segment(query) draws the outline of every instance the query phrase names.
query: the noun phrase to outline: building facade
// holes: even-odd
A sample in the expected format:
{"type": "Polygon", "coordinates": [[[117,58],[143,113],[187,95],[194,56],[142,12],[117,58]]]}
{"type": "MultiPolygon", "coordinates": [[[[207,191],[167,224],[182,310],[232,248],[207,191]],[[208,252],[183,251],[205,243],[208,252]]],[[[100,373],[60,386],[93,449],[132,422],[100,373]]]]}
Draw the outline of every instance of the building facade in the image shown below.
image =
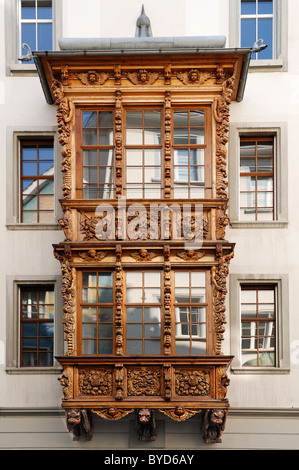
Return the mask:
{"type": "Polygon", "coordinates": [[[3,449],[232,449],[297,449],[299,428],[298,405],[298,350],[295,284],[297,265],[296,244],[297,226],[294,199],[296,188],[297,67],[296,62],[298,6],[294,0],[244,0],[178,1],[171,10],[168,3],[152,1],[143,10],[141,1],[87,1],[83,10],[78,0],[0,1],[3,38],[1,45],[1,101],[3,181],[2,241],[1,390],[1,445],[3,449]],[[173,209],[171,223],[166,229],[158,215],[149,226],[149,208],[162,203],[188,209],[179,225],[184,237],[174,234],[178,224],[173,209]],[[138,410],[154,414],[155,428],[146,443],[138,438],[138,410]],[[146,208],[145,218],[134,219],[138,205],[146,208]],[[222,423],[214,423],[210,416],[215,410],[222,423]],[[195,207],[202,209],[197,220],[195,207]]]}

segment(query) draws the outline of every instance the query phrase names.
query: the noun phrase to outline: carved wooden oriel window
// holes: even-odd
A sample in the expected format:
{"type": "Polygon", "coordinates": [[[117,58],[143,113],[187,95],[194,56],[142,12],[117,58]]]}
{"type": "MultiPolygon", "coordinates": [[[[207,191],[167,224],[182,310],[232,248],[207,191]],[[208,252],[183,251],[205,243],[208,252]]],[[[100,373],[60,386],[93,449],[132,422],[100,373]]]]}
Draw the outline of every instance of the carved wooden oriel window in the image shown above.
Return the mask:
{"type": "MultiPolygon", "coordinates": [[[[67,346],[66,354],[58,358],[63,367],[61,380],[68,426],[76,435],[81,425],[90,439],[90,413],[106,419],[119,419],[139,409],[154,417],[156,409],[179,422],[203,412],[202,430],[205,442],[220,442],[229,405],[225,395],[228,384],[227,369],[233,357],[222,354],[221,345],[224,338],[226,282],[235,245],[225,239],[228,199],[226,166],[230,103],[238,97],[244,63],[244,53],[207,51],[203,55],[184,51],[180,54],[140,54],[70,56],[55,54],[40,58],[39,71],[43,71],[50,97],[57,106],[57,118],[62,157],[62,171],[64,175],[61,224],[66,239],[54,247],[54,254],[61,264],[63,276],[64,324],[67,346]],[[155,203],[168,210],[156,213],[155,203]],[[113,230],[105,229],[111,221],[113,230]],[[146,209],[141,215],[137,206],[146,209]],[[112,218],[106,218],[105,210],[112,218]]],[[[149,439],[154,439],[157,433],[153,424],[149,439]]]]}

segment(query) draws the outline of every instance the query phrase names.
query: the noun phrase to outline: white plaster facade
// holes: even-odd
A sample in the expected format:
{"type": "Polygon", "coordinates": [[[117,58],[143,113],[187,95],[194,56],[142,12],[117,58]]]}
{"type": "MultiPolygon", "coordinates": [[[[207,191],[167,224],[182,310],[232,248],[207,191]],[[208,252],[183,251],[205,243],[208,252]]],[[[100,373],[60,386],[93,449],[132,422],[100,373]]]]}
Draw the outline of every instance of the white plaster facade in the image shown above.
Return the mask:
{"type": "MultiPolygon", "coordinates": [[[[282,207],[280,224],[257,225],[232,223],[227,229],[227,240],[236,243],[235,255],[230,265],[229,294],[227,298],[227,321],[223,354],[238,354],[238,295],[238,279],[283,279],[279,330],[282,349],[280,367],[269,370],[245,371],[235,365],[229,373],[230,382],[228,397],[231,407],[221,444],[213,444],[218,449],[299,449],[299,320],[297,304],[297,281],[299,274],[299,220],[297,214],[299,164],[297,142],[299,122],[299,64],[298,60],[299,38],[299,4],[297,0],[281,0],[283,15],[281,34],[286,47],[276,64],[251,67],[248,75],[243,101],[231,105],[231,138],[228,157],[230,182],[235,181],[238,173],[238,157],[233,147],[239,128],[278,129],[282,132],[280,144],[280,174],[282,183],[278,189],[282,207]]],[[[48,227],[20,227],[14,215],[13,202],[16,195],[16,151],[14,141],[14,134],[46,132],[56,134],[56,108],[47,104],[34,66],[23,66],[12,61],[7,41],[12,31],[7,31],[15,0],[0,0],[0,136],[1,148],[0,197],[2,202],[0,213],[0,239],[2,248],[0,272],[0,449],[71,449],[126,449],[141,448],[129,432],[133,422],[128,418],[120,422],[95,421],[94,439],[90,442],[73,442],[66,428],[61,406],[62,388],[58,381],[60,369],[24,371],[17,367],[16,358],[18,332],[14,294],[14,286],[19,280],[38,281],[45,279],[55,282],[59,293],[60,265],[54,258],[52,245],[64,240],[58,224],[48,227]]],[[[81,0],[56,0],[60,37],[133,37],[137,20],[144,2],[146,14],[150,17],[154,37],[174,36],[223,35],[227,36],[227,46],[236,46],[236,35],[232,23],[236,13],[232,11],[238,0],[147,0],[85,0],[83,8],[81,0]]],[[[162,431],[157,443],[150,445],[166,449],[188,449],[205,448],[200,433],[200,421],[197,417],[184,423],[175,423],[161,416],[159,420],[162,431]]],[[[57,317],[55,347],[58,354],[62,352],[62,326],[57,317]]],[[[56,200],[60,197],[59,187],[60,153],[56,150],[56,200]]],[[[235,186],[230,186],[230,198],[236,198],[235,186]]],[[[60,215],[60,208],[56,204],[56,221],[60,215]]]]}

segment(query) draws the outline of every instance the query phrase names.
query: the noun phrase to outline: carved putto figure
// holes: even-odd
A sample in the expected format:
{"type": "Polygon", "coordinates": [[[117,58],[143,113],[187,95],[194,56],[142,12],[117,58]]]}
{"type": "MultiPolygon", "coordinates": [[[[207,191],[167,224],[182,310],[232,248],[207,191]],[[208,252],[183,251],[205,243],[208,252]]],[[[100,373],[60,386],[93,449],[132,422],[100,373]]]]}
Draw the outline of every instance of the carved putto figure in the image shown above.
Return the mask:
{"type": "Polygon", "coordinates": [[[109,77],[109,73],[103,73],[105,72],[97,73],[97,72],[93,70],[89,70],[87,73],[83,73],[75,74],[84,85],[94,85],[92,86],[102,85],[107,81],[109,77]]]}
{"type": "Polygon", "coordinates": [[[130,73],[130,72],[127,73],[127,77],[133,84],[138,85],[138,84],[145,85],[150,85],[154,83],[159,77],[159,73],[149,72],[146,70],[142,69],[137,72],[130,73]]]}

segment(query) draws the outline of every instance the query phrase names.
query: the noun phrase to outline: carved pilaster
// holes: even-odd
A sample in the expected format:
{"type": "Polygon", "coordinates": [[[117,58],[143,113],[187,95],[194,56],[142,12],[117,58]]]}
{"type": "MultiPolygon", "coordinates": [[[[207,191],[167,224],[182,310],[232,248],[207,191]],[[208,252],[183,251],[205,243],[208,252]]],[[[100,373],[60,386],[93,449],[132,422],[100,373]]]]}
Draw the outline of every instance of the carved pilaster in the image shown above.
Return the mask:
{"type": "Polygon", "coordinates": [[[164,349],[164,354],[169,355],[171,354],[171,273],[170,252],[170,248],[167,244],[164,248],[164,266],[163,271],[164,293],[164,345],[163,343],[164,349]]]}
{"type": "Polygon", "coordinates": [[[116,188],[115,191],[116,198],[122,194],[123,176],[123,118],[122,99],[122,95],[120,90],[116,90],[115,95],[116,99],[115,104],[115,115],[114,119],[115,123],[115,170],[116,180],[115,184],[116,188]]]}
{"type": "Polygon", "coordinates": [[[70,255],[66,249],[63,255],[54,251],[55,258],[60,261],[62,274],[62,294],[64,306],[63,307],[63,320],[65,337],[67,344],[67,351],[64,355],[71,356],[76,354],[76,342],[75,338],[76,326],[76,269],[71,267],[70,262],[70,255]]]}
{"type": "Polygon", "coordinates": [[[118,400],[123,400],[125,396],[125,386],[124,382],[125,378],[125,370],[123,364],[115,364],[115,389],[116,387],[115,395],[115,399],[118,400]]]}
{"type": "Polygon", "coordinates": [[[223,339],[223,335],[225,330],[224,325],[226,322],[225,314],[226,308],[225,303],[225,299],[227,291],[226,285],[226,281],[229,271],[229,264],[234,255],[233,249],[229,254],[223,255],[223,250],[221,246],[216,246],[216,259],[218,262],[218,266],[212,266],[211,272],[213,299],[213,312],[214,334],[214,344],[215,354],[217,355],[221,354],[221,343],[223,339]]]}
{"type": "Polygon", "coordinates": [[[72,100],[64,96],[63,84],[57,80],[53,80],[52,85],[52,90],[55,104],[57,105],[57,120],[59,136],[58,140],[62,147],[61,150],[62,159],[61,168],[64,175],[64,183],[62,187],[63,195],[65,199],[71,199],[72,185],[71,160],[71,129],[74,112],[74,106],[72,100]]]}
{"type": "Polygon", "coordinates": [[[123,270],[121,261],[122,251],[121,246],[117,244],[116,249],[115,277],[115,332],[116,354],[121,356],[123,353],[123,275],[124,277],[123,270]]]}
{"type": "Polygon", "coordinates": [[[171,183],[172,179],[171,170],[171,137],[172,117],[171,112],[171,95],[168,90],[165,94],[164,113],[164,188],[164,192],[165,198],[170,198],[171,194],[171,183]]]}
{"type": "Polygon", "coordinates": [[[228,141],[229,121],[229,111],[235,79],[234,75],[223,83],[222,92],[221,96],[216,96],[214,99],[213,113],[216,124],[216,198],[227,198],[227,188],[228,184],[226,180],[227,176],[227,150],[226,145],[228,141]]]}

